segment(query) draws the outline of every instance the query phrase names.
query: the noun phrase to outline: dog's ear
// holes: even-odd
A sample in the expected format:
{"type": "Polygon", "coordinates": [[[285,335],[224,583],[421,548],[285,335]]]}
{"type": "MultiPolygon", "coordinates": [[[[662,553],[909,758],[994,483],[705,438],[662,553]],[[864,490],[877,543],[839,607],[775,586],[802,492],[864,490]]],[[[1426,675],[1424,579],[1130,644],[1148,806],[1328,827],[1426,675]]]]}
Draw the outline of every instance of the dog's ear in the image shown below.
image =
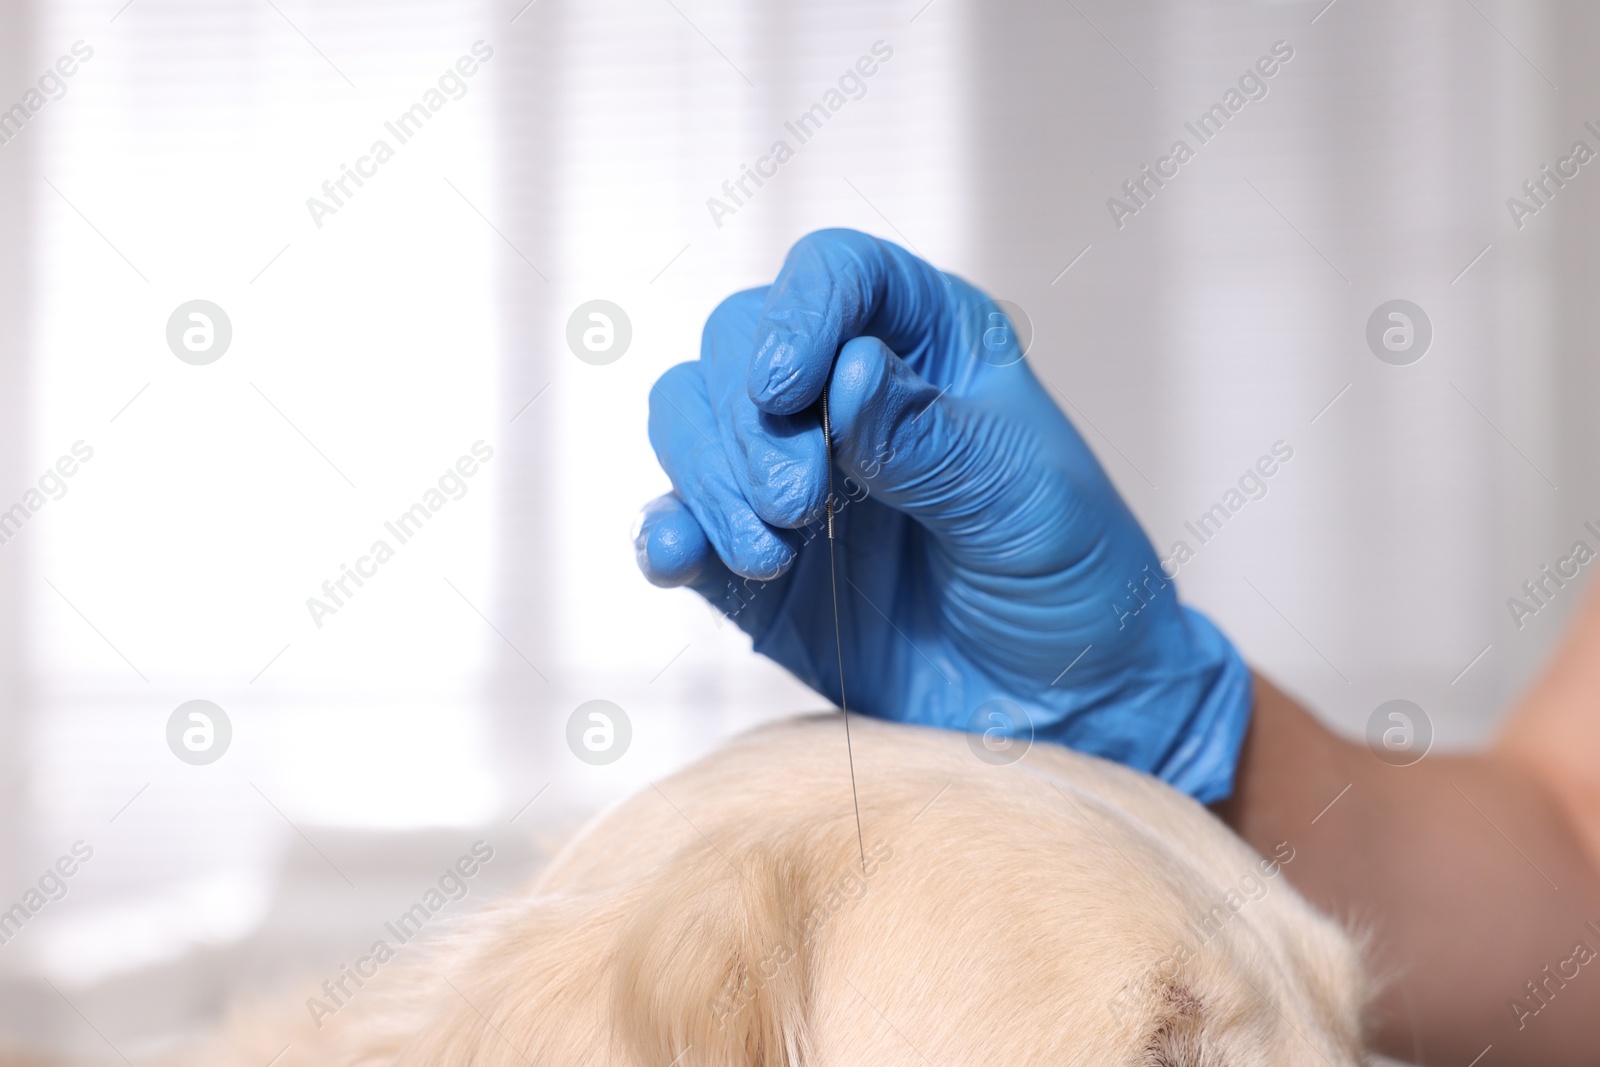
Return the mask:
{"type": "Polygon", "coordinates": [[[811,995],[811,957],[804,917],[815,899],[814,878],[796,856],[766,847],[722,854],[708,845],[684,850],[669,862],[621,938],[614,975],[612,1016],[636,1063],[681,1067],[802,1067],[809,1059],[808,1013],[811,995]]]}

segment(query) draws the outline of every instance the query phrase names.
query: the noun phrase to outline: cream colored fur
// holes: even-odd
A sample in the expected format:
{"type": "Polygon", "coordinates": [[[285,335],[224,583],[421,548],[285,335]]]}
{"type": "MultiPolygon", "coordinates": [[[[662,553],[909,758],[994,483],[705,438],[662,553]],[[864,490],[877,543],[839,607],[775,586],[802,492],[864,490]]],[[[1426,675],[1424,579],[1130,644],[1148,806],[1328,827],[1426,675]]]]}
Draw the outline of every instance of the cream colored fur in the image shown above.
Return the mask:
{"type": "Polygon", "coordinates": [[[525,893],[473,919],[432,957],[392,964],[319,1031],[298,1003],[281,1015],[254,1015],[188,1062],[215,1067],[260,1067],[290,1042],[277,1067],[311,1064],[513,1067],[899,1067],[1127,1065],[1350,1065],[1363,1062],[1359,1027],[1365,989],[1355,947],[1337,925],[1313,911],[1276,871],[1199,806],[1149,777],[1043,743],[1012,767],[977,760],[963,735],[852,718],[866,867],[859,852],[841,719],[826,715],[758,729],[604,814],[558,856],[525,893]]]}

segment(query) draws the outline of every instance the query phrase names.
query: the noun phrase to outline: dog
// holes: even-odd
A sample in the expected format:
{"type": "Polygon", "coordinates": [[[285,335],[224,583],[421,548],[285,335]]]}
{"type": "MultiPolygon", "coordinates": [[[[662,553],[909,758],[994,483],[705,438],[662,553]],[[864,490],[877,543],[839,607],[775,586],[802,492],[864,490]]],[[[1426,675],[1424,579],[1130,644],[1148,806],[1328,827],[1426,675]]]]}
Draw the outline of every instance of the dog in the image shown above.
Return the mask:
{"type": "Polygon", "coordinates": [[[385,969],[327,1021],[253,1015],[180,1062],[217,1067],[324,1065],[331,1067],[949,1067],[966,1064],[1224,1067],[1260,1064],[1346,1067],[1364,1063],[1362,1018],[1370,993],[1355,940],[1286,884],[1292,841],[1261,857],[1197,803],[1144,774],[1048,744],[996,756],[980,737],[851,717],[851,749],[839,716],[809,716],[759,728],[605,812],[553,859],[526,891],[471,918],[427,954],[385,969]]]}

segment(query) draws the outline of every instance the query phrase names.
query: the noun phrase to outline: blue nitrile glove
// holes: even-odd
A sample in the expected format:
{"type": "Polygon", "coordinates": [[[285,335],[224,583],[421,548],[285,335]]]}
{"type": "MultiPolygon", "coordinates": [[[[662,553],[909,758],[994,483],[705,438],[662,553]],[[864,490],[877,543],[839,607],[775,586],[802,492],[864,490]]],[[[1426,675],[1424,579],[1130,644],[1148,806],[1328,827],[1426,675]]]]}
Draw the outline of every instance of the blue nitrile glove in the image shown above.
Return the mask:
{"type": "Polygon", "coordinates": [[[839,596],[845,679],[849,709],[888,719],[970,730],[1033,734],[1155,774],[1206,803],[1228,796],[1252,702],[1251,676],[1235,649],[1207,618],[1181,604],[1151,545],[1083,440],[1023,361],[1006,319],[983,293],[890,243],[849,230],[810,234],[793,247],[774,286],[735,294],[714,311],[703,332],[701,359],[667,370],[651,392],[649,437],[676,490],[647,506],[636,542],[640,566],[655,585],[690,585],[752,636],[754,647],[836,702],[840,696],[825,518],[826,462],[817,401],[828,385],[837,468],[839,596]]]}

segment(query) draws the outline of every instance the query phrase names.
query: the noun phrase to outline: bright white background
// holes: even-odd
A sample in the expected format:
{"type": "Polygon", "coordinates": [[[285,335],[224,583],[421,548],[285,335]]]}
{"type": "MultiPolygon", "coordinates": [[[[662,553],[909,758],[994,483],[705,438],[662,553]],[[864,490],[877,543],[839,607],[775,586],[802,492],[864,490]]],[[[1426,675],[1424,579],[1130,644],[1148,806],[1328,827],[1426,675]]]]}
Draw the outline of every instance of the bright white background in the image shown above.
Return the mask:
{"type": "Polygon", "coordinates": [[[1518,631],[1504,601],[1599,517],[1588,286],[1598,178],[1586,171],[1520,231],[1503,202],[1600,116],[1590,14],[1577,4],[1423,2],[1396,13],[1355,0],[1055,4],[959,0],[789,5],[672,0],[270,3],[266,0],[0,3],[5,106],[80,39],[95,56],[0,154],[4,387],[0,400],[0,509],[81,438],[95,456],[0,552],[6,711],[2,906],[78,838],[96,850],[67,895],[0,950],[14,1038],[109,1055],[64,996],[130,1055],[210,1016],[231,990],[327,972],[477,837],[503,850],[489,893],[513,885],[574,821],[760,719],[820,704],[687,593],[651,590],[635,573],[629,533],[639,504],[667,488],[645,440],[645,395],[662,370],[695,354],[703,317],[728,292],[769,280],[793,239],[817,226],[856,226],[898,241],[1028,309],[1038,371],[1073,399],[1071,411],[1162,549],[1280,438],[1296,457],[1181,575],[1181,587],[1263,665],[1349,733],[1393,696],[1420,702],[1446,745],[1480,742],[1559,633],[1575,589],[1518,631]],[[1258,100],[1120,230],[1104,204],[1280,38],[1296,53],[1258,100]],[[468,488],[319,630],[304,605],[479,439],[496,451],[468,488]],[[881,39],[895,56],[751,202],[717,227],[704,204],[881,39]],[[316,227],[305,205],[479,39],[495,56],[348,204],[316,227]],[[1422,304],[1436,328],[1432,351],[1412,368],[1379,364],[1362,339],[1371,309],[1396,296],[1422,304]],[[591,769],[565,748],[566,716],[595,697],[618,702],[634,721],[633,748],[615,765],[591,769]],[[235,331],[225,358],[202,368],[178,362],[164,344],[166,317],[195,297],[221,304],[235,331]],[[576,360],[563,339],[571,309],[598,297],[627,309],[634,341],[620,361],[600,368],[576,360]],[[225,759],[196,769],[167,751],[166,717],[194,697],[224,706],[235,730],[225,759]]]}

